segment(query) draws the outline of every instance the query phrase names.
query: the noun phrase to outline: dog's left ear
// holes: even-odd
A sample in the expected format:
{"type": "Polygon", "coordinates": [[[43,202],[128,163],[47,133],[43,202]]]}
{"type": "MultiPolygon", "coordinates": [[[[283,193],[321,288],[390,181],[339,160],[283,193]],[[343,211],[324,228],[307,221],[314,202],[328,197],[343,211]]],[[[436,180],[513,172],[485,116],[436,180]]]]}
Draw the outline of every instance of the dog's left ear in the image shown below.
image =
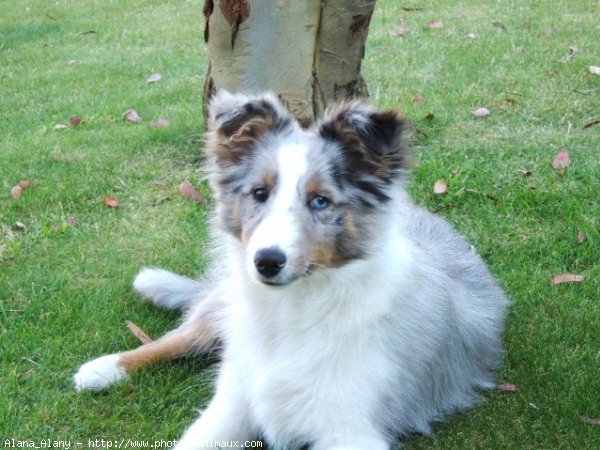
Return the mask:
{"type": "Polygon", "coordinates": [[[208,139],[207,152],[209,156],[216,156],[218,162],[227,165],[236,163],[251,153],[259,140],[269,133],[275,133],[292,124],[293,120],[285,105],[274,94],[265,94],[261,96],[248,96],[241,94],[231,94],[222,90],[215,95],[209,104],[208,139]]]}
{"type": "Polygon", "coordinates": [[[352,160],[353,167],[360,172],[374,174],[389,182],[410,165],[410,151],[403,146],[403,132],[407,127],[407,121],[403,119],[398,111],[391,110],[380,112],[376,111],[366,104],[360,101],[352,101],[333,106],[326,111],[324,117],[317,125],[318,133],[324,138],[338,143],[346,156],[352,160]]]}

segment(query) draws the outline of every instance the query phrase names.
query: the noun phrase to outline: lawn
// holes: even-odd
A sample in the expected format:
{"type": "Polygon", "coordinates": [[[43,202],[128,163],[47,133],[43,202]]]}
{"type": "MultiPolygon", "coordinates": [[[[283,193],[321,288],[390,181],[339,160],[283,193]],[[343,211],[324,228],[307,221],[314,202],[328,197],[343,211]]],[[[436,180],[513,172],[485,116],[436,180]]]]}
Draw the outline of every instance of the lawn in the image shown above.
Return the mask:
{"type": "MultiPolygon", "coordinates": [[[[95,439],[175,440],[210,397],[214,370],[202,359],[151,368],[103,394],[74,393],[70,376],[89,358],[139,345],[124,323],[132,320],[154,338],[173,327],[179,318],[140,302],[129,285],[141,265],[161,266],[192,277],[203,270],[209,206],[195,204],[177,191],[184,180],[211,198],[200,172],[203,124],[201,99],[206,61],[201,0],[85,1],[3,0],[0,21],[0,439],[69,440],[86,444],[95,439]],[[22,180],[31,182],[15,200],[10,190],[22,180]],[[138,123],[124,119],[123,114],[133,107],[143,119],[138,123]],[[158,118],[169,120],[168,128],[150,126],[158,118]],[[163,77],[151,85],[145,81],[156,72],[163,77]],[[105,205],[108,197],[118,200],[118,209],[105,205]]],[[[505,336],[506,356],[498,382],[515,386],[516,392],[496,391],[486,395],[486,402],[437,426],[433,437],[408,437],[405,449],[596,449],[600,439],[600,375],[600,123],[600,75],[591,74],[589,66],[600,66],[599,4],[595,1],[379,1],[373,18],[363,69],[374,105],[400,108],[413,124],[410,139],[415,150],[415,167],[410,189],[417,201],[451,221],[480,251],[512,300],[505,336]],[[563,273],[582,275],[584,281],[554,285],[549,280],[563,273]],[[555,170],[552,161],[561,150],[569,153],[569,165],[555,170]],[[434,194],[434,183],[444,179],[447,193],[434,194]],[[477,118],[472,112],[484,106],[490,114],[477,118]]]]}

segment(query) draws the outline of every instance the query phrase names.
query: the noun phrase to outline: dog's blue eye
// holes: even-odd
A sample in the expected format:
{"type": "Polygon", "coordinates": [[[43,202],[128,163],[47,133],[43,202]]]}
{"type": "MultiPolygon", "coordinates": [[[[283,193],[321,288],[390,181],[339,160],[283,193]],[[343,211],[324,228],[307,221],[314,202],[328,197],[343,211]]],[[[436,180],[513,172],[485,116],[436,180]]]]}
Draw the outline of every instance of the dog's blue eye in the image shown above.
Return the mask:
{"type": "Polygon", "coordinates": [[[265,203],[267,200],[269,196],[269,191],[265,188],[256,188],[252,193],[252,195],[255,201],[261,203],[265,203]]]}
{"type": "Polygon", "coordinates": [[[325,197],[320,195],[316,195],[310,200],[309,205],[312,210],[317,211],[321,211],[327,208],[330,204],[330,200],[325,197]]]}

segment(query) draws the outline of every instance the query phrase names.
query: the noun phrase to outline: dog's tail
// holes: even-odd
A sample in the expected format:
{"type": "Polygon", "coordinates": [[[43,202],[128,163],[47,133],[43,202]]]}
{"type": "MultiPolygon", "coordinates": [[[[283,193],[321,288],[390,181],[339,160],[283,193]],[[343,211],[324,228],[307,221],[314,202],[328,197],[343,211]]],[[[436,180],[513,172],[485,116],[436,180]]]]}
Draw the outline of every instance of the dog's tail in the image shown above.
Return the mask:
{"type": "Polygon", "coordinates": [[[144,268],[137,275],[133,283],[134,289],[143,297],[151,301],[157,306],[167,309],[184,309],[200,297],[204,290],[202,283],[176,274],[162,269],[154,268],[144,268]]]}

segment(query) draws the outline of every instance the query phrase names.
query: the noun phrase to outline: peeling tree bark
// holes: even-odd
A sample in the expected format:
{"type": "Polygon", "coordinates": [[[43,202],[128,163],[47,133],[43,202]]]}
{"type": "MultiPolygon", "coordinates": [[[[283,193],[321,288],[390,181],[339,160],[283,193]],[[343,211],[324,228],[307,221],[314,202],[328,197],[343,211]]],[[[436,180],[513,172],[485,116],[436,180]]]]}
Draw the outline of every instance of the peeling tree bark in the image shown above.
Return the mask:
{"type": "Polygon", "coordinates": [[[367,87],[360,73],[362,57],[369,26],[376,0],[205,0],[204,11],[205,19],[205,39],[208,45],[209,63],[205,83],[204,96],[205,104],[218,89],[252,92],[273,91],[287,101],[293,113],[304,123],[309,123],[322,112],[326,104],[334,100],[367,95],[367,87]]]}

